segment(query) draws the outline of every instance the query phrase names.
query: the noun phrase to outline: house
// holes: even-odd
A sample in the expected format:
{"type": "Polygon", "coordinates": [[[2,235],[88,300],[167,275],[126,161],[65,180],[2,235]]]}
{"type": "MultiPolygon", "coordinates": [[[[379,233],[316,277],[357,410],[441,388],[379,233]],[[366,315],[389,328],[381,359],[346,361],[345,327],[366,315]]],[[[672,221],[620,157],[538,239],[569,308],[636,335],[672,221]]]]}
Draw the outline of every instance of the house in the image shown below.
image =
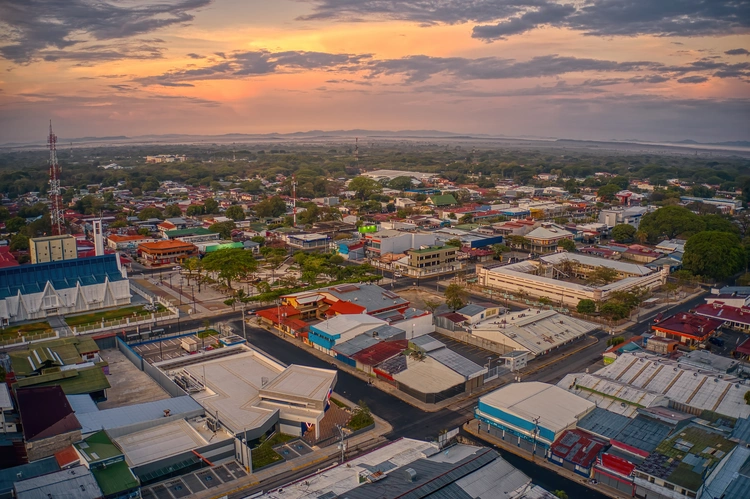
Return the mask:
{"type": "Polygon", "coordinates": [[[408,198],[395,198],[395,200],[394,204],[397,209],[406,209],[414,207],[417,203],[414,201],[408,198]]]}
{"type": "Polygon", "coordinates": [[[660,321],[651,327],[657,337],[673,339],[687,345],[693,345],[707,341],[712,336],[714,336],[717,331],[724,324],[723,320],[711,318],[690,313],[678,313],[660,321]]]}
{"type": "Polygon", "coordinates": [[[58,452],[81,440],[81,426],[72,409],[61,387],[57,386],[46,386],[25,388],[17,390],[16,394],[23,433],[25,447],[29,462],[51,456],[58,452]]]}
{"type": "Polygon", "coordinates": [[[694,313],[699,316],[721,321],[723,325],[735,329],[745,331],[750,331],[750,307],[745,306],[737,307],[728,305],[718,300],[716,300],[711,303],[701,304],[694,309],[694,313]]]}
{"type": "Polygon", "coordinates": [[[436,207],[455,206],[458,204],[455,198],[452,194],[448,194],[444,195],[435,195],[431,196],[426,200],[426,204],[436,207]]]}

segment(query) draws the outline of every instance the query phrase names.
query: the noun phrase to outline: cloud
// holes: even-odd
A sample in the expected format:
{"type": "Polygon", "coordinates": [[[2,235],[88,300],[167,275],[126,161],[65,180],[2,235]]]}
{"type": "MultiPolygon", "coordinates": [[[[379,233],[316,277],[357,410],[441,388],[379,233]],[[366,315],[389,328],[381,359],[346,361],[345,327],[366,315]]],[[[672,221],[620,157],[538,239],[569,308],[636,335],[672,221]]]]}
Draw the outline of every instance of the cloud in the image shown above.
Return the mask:
{"type": "MultiPolygon", "coordinates": [[[[121,40],[152,32],[171,25],[188,23],[194,19],[192,12],[209,4],[212,0],[166,0],[156,3],[130,5],[116,4],[92,0],[5,0],[0,3],[0,32],[5,32],[0,47],[0,56],[19,64],[25,64],[45,57],[44,52],[53,49],[52,53],[46,53],[47,60],[80,59],[82,55],[63,56],[60,52],[86,53],[87,49],[78,49],[90,40],[99,41],[121,40]]],[[[147,42],[158,43],[163,41],[156,39],[147,42]]],[[[122,56],[127,57],[133,54],[126,52],[122,56]]],[[[158,58],[160,53],[151,55],[158,58]]]]}
{"type": "Polygon", "coordinates": [[[473,23],[472,37],[489,41],[501,39],[546,25],[571,29],[592,36],[634,36],[638,35],[675,36],[719,36],[747,32],[750,27],[750,4],[745,0],[682,0],[678,2],[660,2],[652,0],[589,0],[585,1],[523,0],[298,0],[312,5],[312,14],[300,17],[299,20],[331,20],[354,21],[395,19],[415,22],[422,25],[473,23]]]}
{"type": "Polygon", "coordinates": [[[665,82],[670,80],[670,78],[663,75],[652,74],[650,75],[638,76],[630,78],[628,81],[635,84],[643,84],[641,83],[653,84],[665,82]]]}
{"type": "Polygon", "coordinates": [[[709,78],[708,77],[696,75],[697,76],[690,76],[681,78],[677,80],[678,83],[687,84],[696,84],[703,83],[709,80],[709,78]]]}
{"type": "Polygon", "coordinates": [[[187,57],[194,59],[205,59],[205,56],[199,54],[193,53],[189,53],[188,52],[187,57]]]}
{"type": "Polygon", "coordinates": [[[738,49],[733,49],[725,51],[724,54],[729,55],[750,55],[750,51],[747,50],[743,48],[736,48],[738,49]]]}

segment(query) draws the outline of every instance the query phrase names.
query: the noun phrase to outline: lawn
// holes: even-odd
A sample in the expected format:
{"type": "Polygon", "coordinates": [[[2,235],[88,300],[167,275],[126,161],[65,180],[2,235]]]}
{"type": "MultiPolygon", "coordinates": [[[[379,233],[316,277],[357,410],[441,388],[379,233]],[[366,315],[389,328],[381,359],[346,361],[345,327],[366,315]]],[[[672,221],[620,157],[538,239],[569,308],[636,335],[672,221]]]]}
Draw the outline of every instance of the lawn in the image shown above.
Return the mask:
{"type": "Polygon", "coordinates": [[[335,398],[331,397],[330,400],[331,402],[340,408],[345,409],[349,409],[349,406],[341,401],[335,398]]]}
{"type": "Polygon", "coordinates": [[[216,330],[212,329],[206,329],[208,330],[201,331],[197,333],[196,334],[197,337],[202,339],[211,338],[209,337],[219,336],[219,334],[216,330]]]}
{"type": "MultiPolygon", "coordinates": [[[[74,327],[97,323],[101,323],[102,319],[106,322],[118,320],[122,320],[126,318],[132,318],[134,314],[138,317],[148,317],[153,313],[145,309],[144,306],[132,306],[130,307],[108,310],[81,315],[66,317],[65,320],[69,327],[74,327]]],[[[166,310],[162,305],[158,304],[156,311],[158,313],[166,310]]]]}
{"type": "Polygon", "coordinates": [[[0,331],[0,338],[4,339],[9,338],[17,338],[21,336],[25,336],[38,335],[44,333],[52,333],[52,329],[49,323],[45,321],[39,322],[7,327],[1,330],[0,331]]]}
{"type": "Polygon", "coordinates": [[[251,450],[252,465],[253,471],[269,465],[283,460],[282,456],[275,451],[271,446],[265,443],[251,450]]]}
{"type": "Polygon", "coordinates": [[[294,436],[277,432],[269,439],[264,444],[274,447],[281,444],[294,440],[298,438],[294,436]]]}

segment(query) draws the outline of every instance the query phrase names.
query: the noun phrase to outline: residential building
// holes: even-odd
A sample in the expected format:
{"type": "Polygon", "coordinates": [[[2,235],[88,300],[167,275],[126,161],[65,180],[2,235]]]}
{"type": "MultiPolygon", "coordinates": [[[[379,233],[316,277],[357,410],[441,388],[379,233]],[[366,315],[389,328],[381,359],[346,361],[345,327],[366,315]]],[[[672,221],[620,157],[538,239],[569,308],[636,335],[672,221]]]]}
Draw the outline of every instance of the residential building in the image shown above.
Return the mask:
{"type": "Polygon", "coordinates": [[[618,208],[602,209],[599,213],[599,222],[611,228],[617,225],[626,224],[638,228],[641,219],[643,215],[649,212],[648,207],[633,206],[626,208],[618,208]]]}
{"type": "Polygon", "coordinates": [[[188,158],[184,155],[162,154],[160,155],[146,156],[146,163],[156,164],[161,163],[183,162],[188,158]]]}
{"type": "Polygon", "coordinates": [[[107,238],[107,246],[111,249],[116,251],[121,250],[136,249],[139,244],[149,242],[156,242],[157,240],[153,238],[141,235],[128,235],[110,234],[107,238]]]}
{"type": "Polygon", "coordinates": [[[556,251],[560,242],[564,239],[573,240],[574,234],[563,227],[552,224],[542,224],[542,226],[536,228],[529,232],[524,236],[528,242],[527,245],[530,252],[538,254],[546,254],[556,251]]]}
{"type": "Polygon", "coordinates": [[[554,385],[537,382],[522,382],[510,384],[479,398],[478,404],[475,410],[475,418],[479,421],[479,430],[541,456],[546,455],[551,446],[566,430],[575,428],[577,422],[595,408],[595,404],[554,385]]]}
{"type": "Polygon", "coordinates": [[[138,245],[138,256],[143,260],[144,264],[149,266],[168,265],[180,263],[189,258],[197,256],[199,253],[196,245],[178,240],[166,240],[150,243],[143,243],[138,245]]]}
{"type": "Polygon", "coordinates": [[[126,272],[116,254],[106,254],[101,256],[20,266],[0,268],[0,323],[4,324],[45,318],[58,315],[66,315],[106,308],[129,305],[131,299],[129,283],[126,272]]]}
{"type": "Polygon", "coordinates": [[[29,252],[32,265],[33,264],[75,259],[78,255],[76,238],[68,234],[63,235],[49,236],[29,239],[29,252]]]}
{"type": "Polygon", "coordinates": [[[426,204],[436,207],[456,206],[458,203],[455,198],[452,194],[447,194],[443,195],[435,195],[431,196],[426,200],[426,204]]]}

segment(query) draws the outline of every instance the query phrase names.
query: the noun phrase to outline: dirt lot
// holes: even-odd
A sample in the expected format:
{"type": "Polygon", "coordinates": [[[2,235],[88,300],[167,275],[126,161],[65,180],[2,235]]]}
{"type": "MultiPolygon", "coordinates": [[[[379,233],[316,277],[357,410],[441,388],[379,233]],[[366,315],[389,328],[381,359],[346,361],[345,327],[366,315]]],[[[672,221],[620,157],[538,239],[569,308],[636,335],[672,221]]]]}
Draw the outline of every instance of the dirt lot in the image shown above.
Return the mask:
{"type": "Polygon", "coordinates": [[[170,398],[169,394],[147,374],[136,368],[119,350],[113,349],[100,351],[101,357],[109,363],[109,370],[110,374],[107,378],[111,385],[107,392],[108,400],[97,405],[101,410],[106,409],[159,400],[170,398]]]}
{"type": "Polygon", "coordinates": [[[397,293],[405,299],[410,301],[412,306],[419,309],[426,309],[425,305],[425,301],[429,301],[436,302],[442,305],[445,303],[445,299],[443,295],[435,293],[436,292],[423,289],[409,289],[397,291],[399,292],[397,293]]]}

